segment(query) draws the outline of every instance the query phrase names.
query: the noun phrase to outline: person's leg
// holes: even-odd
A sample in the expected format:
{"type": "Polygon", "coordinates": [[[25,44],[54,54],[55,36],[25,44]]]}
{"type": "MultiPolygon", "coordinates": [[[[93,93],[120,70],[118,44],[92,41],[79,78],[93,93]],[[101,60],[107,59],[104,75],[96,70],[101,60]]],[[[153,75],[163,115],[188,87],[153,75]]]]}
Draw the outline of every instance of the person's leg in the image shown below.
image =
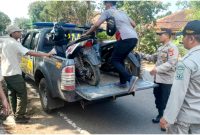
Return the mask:
{"type": "Polygon", "coordinates": [[[189,130],[190,124],[182,122],[176,122],[176,123],[169,125],[169,126],[166,131],[167,131],[168,134],[189,134],[189,130]]]}
{"type": "Polygon", "coordinates": [[[171,91],[172,84],[162,84],[161,87],[161,103],[160,101],[161,106],[160,111],[163,113],[166,107],[166,105],[168,101],[169,96],[171,91]]]}
{"type": "Polygon", "coordinates": [[[124,84],[125,83],[127,82],[125,81],[130,81],[131,76],[126,70],[124,64],[124,60],[131,51],[133,50],[137,43],[137,39],[129,39],[127,40],[122,40],[118,41],[114,47],[113,53],[112,54],[111,61],[113,65],[117,70],[119,74],[120,78],[120,83],[124,84]]]}
{"type": "Polygon", "coordinates": [[[14,89],[16,92],[17,102],[17,106],[15,115],[16,121],[16,123],[18,119],[20,119],[20,123],[24,123],[28,122],[28,118],[27,120],[25,117],[27,105],[27,94],[26,87],[23,77],[20,75],[15,75],[17,76],[13,76],[10,80],[11,83],[10,84],[13,90],[14,89]]]}
{"type": "Polygon", "coordinates": [[[11,105],[13,116],[15,114],[17,106],[17,102],[16,91],[12,86],[16,85],[15,84],[15,83],[12,77],[14,76],[9,76],[11,77],[5,77],[5,80],[8,92],[7,91],[8,95],[8,98],[11,105]]]}
{"type": "Polygon", "coordinates": [[[155,87],[153,91],[153,92],[155,99],[155,104],[158,111],[158,115],[153,119],[152,120],[153,123],[159,123],[159,121],[161,117],[162,113],[161,115],[162,112],[160,111],[161,109],[160,110],[161,106],[161,92],[162,84],[158,83],[157,82],[158,86],[159,87],[155,87]]]}

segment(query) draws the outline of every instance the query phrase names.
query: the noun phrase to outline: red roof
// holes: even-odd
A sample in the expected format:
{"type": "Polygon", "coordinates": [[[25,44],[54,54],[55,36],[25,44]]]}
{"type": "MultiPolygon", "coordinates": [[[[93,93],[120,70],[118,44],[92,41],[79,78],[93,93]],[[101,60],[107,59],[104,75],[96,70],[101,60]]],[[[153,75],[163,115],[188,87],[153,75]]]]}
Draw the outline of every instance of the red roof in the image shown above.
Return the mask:
{"type": "Polygon", "coordinates": [[[186,10],[181,11],[177,12],[176,12],[170,15],[157,20],[156,23],[156,27],[155,27],[158,31],[161,28],[168,28],[172,30],[173,31],[179,31],[185,26],[188,21],[187,17],[186,16],[186,10]]]}

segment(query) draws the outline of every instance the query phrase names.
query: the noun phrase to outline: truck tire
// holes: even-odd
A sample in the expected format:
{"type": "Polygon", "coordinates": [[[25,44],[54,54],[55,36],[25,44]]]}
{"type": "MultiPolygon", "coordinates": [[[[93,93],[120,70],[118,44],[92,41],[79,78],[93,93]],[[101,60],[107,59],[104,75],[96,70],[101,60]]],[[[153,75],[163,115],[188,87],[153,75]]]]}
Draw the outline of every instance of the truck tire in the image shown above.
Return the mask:
{"type": "Polygon", "coordinates": [[[39,91],[40,99],[43,110],[47,113],[51,113],[53,109],[61,107],[65,106],[64,105],[64,101],[63,101],[59,99],[52,98],[52,96],[51,96],[49,91],[48,88],[46,81],[45,77],[44,79],[43,77],[40,81],[39,86],[39,91]]]}

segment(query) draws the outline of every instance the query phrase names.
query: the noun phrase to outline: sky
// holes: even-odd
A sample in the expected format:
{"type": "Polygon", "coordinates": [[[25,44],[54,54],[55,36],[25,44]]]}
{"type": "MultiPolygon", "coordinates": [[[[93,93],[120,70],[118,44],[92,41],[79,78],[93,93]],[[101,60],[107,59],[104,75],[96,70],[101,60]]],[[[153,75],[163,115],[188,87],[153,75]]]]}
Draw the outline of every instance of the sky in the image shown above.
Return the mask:
{"type": "MultiPolygon", "coordinates": [[[[38,1],[36,0],[1,0],[0,3],[0,11],[3,12],[9,16],[13,23],[13,21],[16,17],[20,18],[18,17],[23,17],[27,18],[29,17],[28,14],[28,8],[29,4],[35,1],[38,1]]],[[[171,3],[172,7],[171,5],[170,9],[173,13],[174,12],[177,10],[177,7],[175,6],[176,0],[161,0],[165,3],[167,2],[171,3]]],[[[101,0],[97,0],[99,1],[101,0]]]]}

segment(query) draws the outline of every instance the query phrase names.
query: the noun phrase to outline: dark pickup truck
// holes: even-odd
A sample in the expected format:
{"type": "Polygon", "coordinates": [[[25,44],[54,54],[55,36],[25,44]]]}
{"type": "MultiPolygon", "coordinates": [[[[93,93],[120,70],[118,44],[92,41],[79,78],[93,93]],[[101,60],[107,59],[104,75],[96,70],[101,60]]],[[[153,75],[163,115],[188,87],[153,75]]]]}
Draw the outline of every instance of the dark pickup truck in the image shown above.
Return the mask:
{"type": "MultiPolygon", "coordinates": [[[[56,56],[49,58],[46,57],[44,58],[28,56],[23,56],[21,60],[21,66],[23,74],[34,80],[39,87],[38,91],[40,96],[41,103],[44,111],[48,112],[53,109],[58,108],[64,106],[64,102],[87,101],[91,101],[108,98],[114,98],[131,94],[134,95],[135,91],[128,92],[128,88],[126,89],[120,89],[112,84],[117,81],[118,77],[105,73],[101,73],[101,80],[99,86],[91,86],[87,84],[81,82],[77,82],[75,76],[75,68],[73,59],[68,59],[56,56]]],[[[38,52],[49,52],[53,47],[53,43],[49,40],[51,28],[42,28],[36,29],[31,31],[27,33],[22,42],[23,46],[31,50],[34,50],[38,52]]],[[[80,28],[70,26],[65,28],[65,32],[66,30],[71,41],[79,38],[81,34],[84,30],[80,28]]],[[[136,84],[136,91],[155,87],[154,83],[146,81],[139,79],[136,84]]],[[[107,42],[107,44],[111,44],[114,42],[107,42]]]]}

